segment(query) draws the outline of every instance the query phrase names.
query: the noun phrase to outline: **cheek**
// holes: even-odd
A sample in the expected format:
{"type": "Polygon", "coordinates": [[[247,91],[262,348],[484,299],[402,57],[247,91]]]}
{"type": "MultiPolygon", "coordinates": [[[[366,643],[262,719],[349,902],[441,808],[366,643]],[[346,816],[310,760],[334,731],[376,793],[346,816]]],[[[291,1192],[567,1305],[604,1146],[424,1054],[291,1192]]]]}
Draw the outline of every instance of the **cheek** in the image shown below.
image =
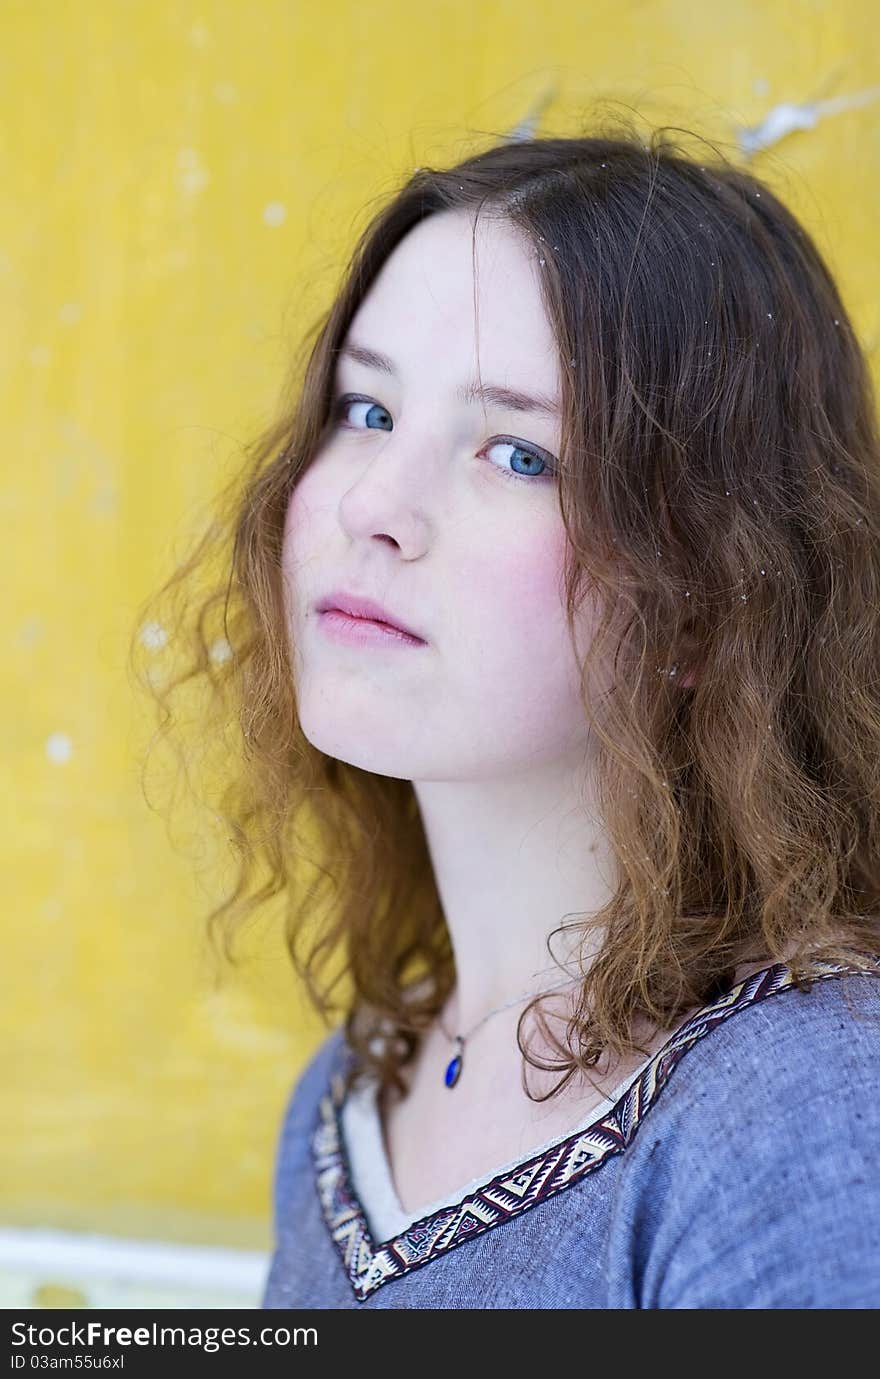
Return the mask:
{"type": "Polygon", "coordinates": [[[291,542],[295,536],[298,541],[307,530],[314,519],[316,503],[315,482],[311,471],[307,471],[300,479],[291,492],[286,512],[284,536],[285,543],[291,542]]]}
{"type": "Polygon", "coordinates": [[[562,580],[565,549],[565,533],[552,528],[538,539],[533,535],[527,540],[504,546],[487,538],[485,546],[488,555],[469,571],[476,611],[485,626],[494,628],[503,640],[511,639],[513,646],[527,649],[531,645],[555,642],[565,626],[562,580]]]}
{"type": "Polygon", "coordinates": [[[552,728],[553,718],[579,716],[580,674],[565,614],[563,580],[566,538],[564,529],[551,529],[539,538],[504,547],[487,537],[484,549],[492,554],[469,564],[466,578],[455,603],[471,610],[468,619],[472,640],[472,655],[463,658],[470,681],[489,703],[503,701],[507,711],[539,732],[552,728]]]}
{"type": "Polygon", "coordinates": [[[282,568],[286,597],[289,601],[296,594],[304,595],[308,590],[310,567],[321,549],[329,514],[327,499],[322,503],[320,485],[315,482],[311,471],[307,470],[291,493],[285,516],[282,549],[282,568]]]}

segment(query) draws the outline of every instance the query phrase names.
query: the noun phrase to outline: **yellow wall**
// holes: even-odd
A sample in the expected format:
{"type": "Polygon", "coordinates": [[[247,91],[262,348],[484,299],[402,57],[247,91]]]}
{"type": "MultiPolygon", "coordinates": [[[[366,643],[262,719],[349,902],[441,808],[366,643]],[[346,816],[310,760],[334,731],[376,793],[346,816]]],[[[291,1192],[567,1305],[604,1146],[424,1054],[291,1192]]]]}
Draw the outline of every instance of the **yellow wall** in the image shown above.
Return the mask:
{"type": "MultiPolygon", "coordinates": [[[[278,1119],[291,1082],[322,1033],[290,976],[276,909],[246,945],[252,960],[214,992],[201,924],[220,883],[194,874],[140,794],[137,760],[152,722],[135,701],[123,667],[135,608],[164,575],[193,514],[276,397],[288,340],[318,312],[365,207],[411,166],[454,158],[539,113],[541,131],[574,132],[598,100],[635,107],[646,124],[680,123],[732,144],[737,124],[756,125],[777,102],[841,96],[871,87],[879,21],[871,0],[816,5],[787,3],[595,5],[587,1],[414,5],[405,0],[219,2],[6,0],[2,22],[0,272],[3,348],[3,733],[4,866],[1,1119],[0,1223],[268,1248],[270,1178],[278,1119]]],[[[830,115],[759,154],[754,163],[813,229],[838,275],[866,348],[877,344],[880,101],[830,115]]]]}

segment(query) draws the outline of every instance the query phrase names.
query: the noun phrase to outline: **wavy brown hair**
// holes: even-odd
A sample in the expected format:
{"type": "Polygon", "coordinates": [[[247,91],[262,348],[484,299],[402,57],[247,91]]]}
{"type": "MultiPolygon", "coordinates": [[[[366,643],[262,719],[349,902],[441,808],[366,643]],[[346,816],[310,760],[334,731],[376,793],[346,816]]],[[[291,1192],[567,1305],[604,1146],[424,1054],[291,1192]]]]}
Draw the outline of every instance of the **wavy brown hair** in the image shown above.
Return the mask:
{"type": "MultiPolygon", "coordinates": [[[[290,494],[327,434],[335,361],[356,310],[391,252],[414,226],[442,209],[504,218],[540,258],[544,305],[557,340],[564,408],[558,487],[568,546],[564,585],[570,621],[587,593],[598,593],[601,620],[583,667],[582,704],[595,740],[595,802],[619,864],[618,888],[605,908],[577,919],[591,953],[563,1038],[547,1029],[537,996],[521,1014],[516,1039],[526,1062],[563,1073],[549,1097],[604,1053],[632,1054],[634,1021],[664,1029],[729,985],[740,962],[787,959],[797,985],[808,990],[817,959],[862,965],[877,948],[880,901],[880,443],[870,371],[831,274],[810,235],[770,188],[704,140],[693,158],[678,131],[665,126],[643,139],[626,127],[585,136],[504,138],[450,168],[418,167],[372,217],[355,245],[332,304],[294,355],[275,419],[244,451],[244,463],[213,503],[214,518],[192,552],[139,613],[169,628],[179,663],[168,678],[140,677],[155,697],[162,740],[182,726],[172,701],[183,688],[204,689],[195,721],[204,742],[222,742],[227,780],[215,803],[237,856],[238,878],[207,921],[230,959],[241,923],[274,896],[283,897],[286,948],[310,998],[327,1023],[343,1015],[355,1069],[404,1090],[401,1071],[455,983],[452,951],[412,783],[368,772],[315,750],[300,730],[281,586],[282,534],[290,494]],[[537,1061],[523,1041],[523,1024],[533,1007],[559,1060],[537,1061]],[[612,668],[611,686],[599,697],[585,693],[594,660],[612,668]]],[[[131,657],[137,671],[143,648],[134,634],[131,657]]]]}

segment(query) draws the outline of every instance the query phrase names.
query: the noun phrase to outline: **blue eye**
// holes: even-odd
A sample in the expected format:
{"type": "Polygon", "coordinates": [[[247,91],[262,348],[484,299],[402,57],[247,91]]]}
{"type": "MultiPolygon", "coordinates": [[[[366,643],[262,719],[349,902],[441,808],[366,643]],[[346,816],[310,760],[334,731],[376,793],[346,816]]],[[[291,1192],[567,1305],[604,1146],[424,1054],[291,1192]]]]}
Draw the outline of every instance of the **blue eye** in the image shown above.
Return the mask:
{"type": "MultiPolygon", "coordinates": [[[[509,446],[517,457],[525,457],[525,462],[542,467],[539,471],[522,473],[496,465],[492,465],[502,477],[518,482],[553,478],[556,474],[545,452],[529,448],[512,438],[499,437],[494,439],[478,453],[482,455],[499,445],[509,446]]],[[[362,428],[352,425],[344,420],[350,408],[356,405],[366,406],[365,421],[372,415],[372,419],[378,423],[378,429],[391,429],[392,423],[389,411],[368,397],[346,394],[334,400],[333,415],[340,425],[356,430],[362,428]]],[[[367,429],[377,429],[368,423],[367,429]]],[[[521,464],[522,459],[516,459],[521,464]]]]}
{"type": "Polygon", "coordinates": [[[341,419],[352,405],[359,404],[367,406],[367,416],[371,412],[378,414],[380,425],[384,426],[385,420],[390,424],[390,414],[379,404],[367,398],[350,395],[345,395],[334,402],[334,414],[337,419],[341,419]]]}
{"type": "Polygon", "coordinates": [[[500,473],[503,477],[513,479],[517,481],[553,477],[553,472],[543,454],[532,450],[511,439],[503,438],[498,438],[489,443],[479,454],[482,454],[500,445],[506,445],[511,447],[517,456],[524,456],[526,461],[542,466],[541,471],[536,473],[521,473],[505,468],[498,467],[500,473]]]}

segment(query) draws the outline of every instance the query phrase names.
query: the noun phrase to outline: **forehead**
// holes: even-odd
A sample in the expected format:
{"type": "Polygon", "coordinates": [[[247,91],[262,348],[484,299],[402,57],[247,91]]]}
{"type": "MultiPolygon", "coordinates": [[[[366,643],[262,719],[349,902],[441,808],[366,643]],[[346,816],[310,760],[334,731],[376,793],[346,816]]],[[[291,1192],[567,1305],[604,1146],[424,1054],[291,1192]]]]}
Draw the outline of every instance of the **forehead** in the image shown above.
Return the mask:
{"type": "Polygon", "coordinates": [[[461,379],[479,367],[484,376],[523,387],[531,385],[553,393],[558,387],[557,345],[541,295],[539,255],[513,226],[502,220],[479,217],[457,210],[437,213],[416,225],[392,251],[353,318],[348,337],[375,348],[397,360],[403,374],[429,366],[434,373],[461,379]]]}

